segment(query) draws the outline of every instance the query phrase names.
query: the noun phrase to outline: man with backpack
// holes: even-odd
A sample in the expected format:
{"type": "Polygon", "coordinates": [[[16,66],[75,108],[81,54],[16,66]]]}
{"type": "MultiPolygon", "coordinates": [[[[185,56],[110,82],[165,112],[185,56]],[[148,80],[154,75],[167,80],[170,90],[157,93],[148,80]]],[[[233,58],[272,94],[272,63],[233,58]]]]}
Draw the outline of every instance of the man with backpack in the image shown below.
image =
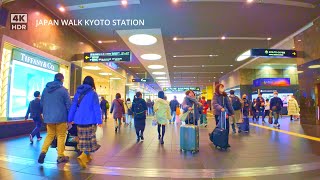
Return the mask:
{"type": "Polygon", "coordinates": [[[269,111],[271,111],[275,121],[274,122],[274,128],[280,128],[280,126],[279,122],[278,122],[281,110],[283,106],[283,102],[282,102],[281,98],[278,97],[278,92],[276,91],[273,93],[274,97],[270,100],[270,104],[271,110],[269,111]]]}
{"type": "MultiPolygon", "coordinates": [[[[235,91],[233,90],[230,91],[230,95],[229,97],[231,101],[232,106],[234,110],[234,117],[230,117],[232,122],[232,125],[233,133],[236,133],[236,127],[235,129],[236,123],[241,123],[239,122],[241,118],[241,113],[242,103],[240,98],[235,95],[235,91]]],[[[239,131],[240,133],[240,129],[238,126],[239,131]]]]}
{"type": "Polygon", "coordinates": [[[143,99],[142,98],[142,94],[141,92],[137,92],[134,98],[132,105],[132,111],[134,114],[134,123],[136,131],[137,139],[137,143],[138,143],[141,141],[139,140],[144,141],[144,135],[143,135],[145,128],[146,122],[146,118],[147,110],[148,110],[146,101],[143,99]]]}

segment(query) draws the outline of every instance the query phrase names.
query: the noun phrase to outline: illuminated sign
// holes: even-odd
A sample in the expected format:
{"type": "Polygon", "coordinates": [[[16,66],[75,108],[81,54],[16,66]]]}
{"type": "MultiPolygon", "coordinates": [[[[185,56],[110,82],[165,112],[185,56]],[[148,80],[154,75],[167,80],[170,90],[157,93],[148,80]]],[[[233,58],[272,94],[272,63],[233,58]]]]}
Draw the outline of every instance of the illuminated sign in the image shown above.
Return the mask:
{"type": "Polygon", "coordinates": [[[127,62],[131,61],[131,52],[129,51],[114,51],[110,52],[104,52],[100,53],[98,52],[84,53],[84,62],[124,62],[122,61],[127,62]]]}
{"type": "Polygon", "coordinates": [[[23,62],[29,64],[39,67],[57,72],[59,71],[59,65],[53,61],[50,60],[27,52],[21,51],[23,50],[13,49],[12,56],[13,58],[11,59],[23,62]]]}
{"type": "Polygon", "coordinates": [[[251,49],[251,56],[254,57],[260,57],[277,58],[297,58],[297,51],[293,50],[289,50],[271,49],[251,49]]]}
{"type": "Polygon", "coordinates": [[[290,86],[290,78],[260,78],[258,79],[257,79],[253,81],[253,85],[254,87],[267,86],[280,86],[284,87],[286,86],[290,86]]]}
{"type": "Polygon", "coordinates": [[[151,79],[143,78],[139,79],[132,79],[132,82],[146,82],[144,83],[151,82],[155,82],[151,79]]]}
{"type": "Polygon", "coordinates": [[[166,87],[162,89],[164,90],[163,91],[179,92],[184,92],[190,90],[196,91],[200,91],[200,87],[166,87]]]}

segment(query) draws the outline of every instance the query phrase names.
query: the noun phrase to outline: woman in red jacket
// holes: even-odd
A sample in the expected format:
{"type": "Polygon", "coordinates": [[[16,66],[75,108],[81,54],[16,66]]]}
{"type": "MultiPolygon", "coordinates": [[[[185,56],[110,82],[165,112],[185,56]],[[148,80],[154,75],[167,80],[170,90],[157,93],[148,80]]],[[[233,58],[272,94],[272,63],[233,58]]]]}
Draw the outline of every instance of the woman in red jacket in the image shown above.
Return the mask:
{"type": "Polygon", "coordinates": [[[207,111],[209,107],[209,106],[206,100],[205,101],[205,97],[203,96],[200,102],[203,106],[202,107],[202,113],[200,119],[200,125],[207,127],[207,111]]]}

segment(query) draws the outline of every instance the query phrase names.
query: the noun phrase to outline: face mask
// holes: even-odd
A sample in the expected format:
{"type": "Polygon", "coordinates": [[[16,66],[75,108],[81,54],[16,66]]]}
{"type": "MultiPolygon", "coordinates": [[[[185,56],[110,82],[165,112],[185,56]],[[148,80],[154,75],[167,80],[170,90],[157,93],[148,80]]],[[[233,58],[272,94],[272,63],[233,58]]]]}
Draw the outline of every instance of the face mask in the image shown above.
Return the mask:
{"type": "Polygon", "coordinates": [[[278,97],[279,96],[275,94],[274,97],[278,97]]]}

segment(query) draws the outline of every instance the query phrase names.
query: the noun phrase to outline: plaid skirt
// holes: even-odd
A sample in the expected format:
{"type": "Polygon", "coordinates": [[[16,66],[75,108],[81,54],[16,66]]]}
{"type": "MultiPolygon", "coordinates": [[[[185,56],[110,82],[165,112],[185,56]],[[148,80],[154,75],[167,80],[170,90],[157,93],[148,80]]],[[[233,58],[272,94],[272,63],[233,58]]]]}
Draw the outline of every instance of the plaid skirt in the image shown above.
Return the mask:
{"type": "Polygon", "coordinates": [[[100,145],[97,144],[96,136],[96,132],[97,126],[95,125],[89,125],[91,126],[83,127],[77,126],[79,142],[78,145],[78,149],[82,152],[94,152],[98,150],[100,146],[100,145]]]}

